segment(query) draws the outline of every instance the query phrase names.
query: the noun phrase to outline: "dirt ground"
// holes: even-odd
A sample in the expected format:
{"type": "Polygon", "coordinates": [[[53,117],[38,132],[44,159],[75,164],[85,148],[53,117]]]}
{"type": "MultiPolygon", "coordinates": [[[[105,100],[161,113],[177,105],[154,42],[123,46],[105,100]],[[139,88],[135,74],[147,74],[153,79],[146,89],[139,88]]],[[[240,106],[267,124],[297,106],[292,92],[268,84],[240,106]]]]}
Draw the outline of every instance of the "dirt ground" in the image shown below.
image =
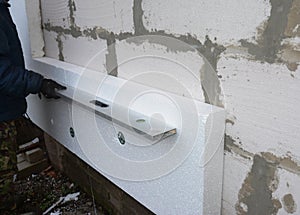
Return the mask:
{"type": "Polygon", "coordinates": [[[91,197],[80,189],[80,188],[71,182],[69,178],[54,170],[50,167],[41,173],[36,175],[32,175],[25,179],[16,181],[16,192],[20,202],[21,202],[17,209],[17,214],[22,214],[30,212],[34,212],[31,214],[43,214],[49,208],[63,197],[67,196],[69,194],[74,194],[80,192],[78,196],[76,201],[72,200],[62,203],[55,207],[50,211],[46,214],[58,215],[60,214],[64,215],[75,214],[81,215],[85,214],[96,215],[100,215],[109,214],[99,205],[95,204],[93,197],[91,197]]]}

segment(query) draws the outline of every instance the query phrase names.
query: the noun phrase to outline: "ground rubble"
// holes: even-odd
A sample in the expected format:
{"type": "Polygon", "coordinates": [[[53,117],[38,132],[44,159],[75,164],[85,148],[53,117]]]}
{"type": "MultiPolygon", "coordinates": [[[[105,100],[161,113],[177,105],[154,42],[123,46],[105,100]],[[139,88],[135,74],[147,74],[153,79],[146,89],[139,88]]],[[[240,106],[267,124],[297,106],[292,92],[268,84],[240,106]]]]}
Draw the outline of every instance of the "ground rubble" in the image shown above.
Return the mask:
{"type": "Polygon", "coordinates": [[[101,215],[108,214],[101,206],[96,204],[93,198],[83,191],[67,177],[50,167],[38,174],[34,174],[24,179],[16,181],[16,193],[18,198],[22,199],[20,205],[17,209],[17,214],[34,214],[69,215],[81,215],[85,214],[95,215],[93,214],[101,215]],[[53,209],[48,210],[52,205],[53,209]],[[67,197],[68,197],[64,199],[61,197],[67,197]]]}

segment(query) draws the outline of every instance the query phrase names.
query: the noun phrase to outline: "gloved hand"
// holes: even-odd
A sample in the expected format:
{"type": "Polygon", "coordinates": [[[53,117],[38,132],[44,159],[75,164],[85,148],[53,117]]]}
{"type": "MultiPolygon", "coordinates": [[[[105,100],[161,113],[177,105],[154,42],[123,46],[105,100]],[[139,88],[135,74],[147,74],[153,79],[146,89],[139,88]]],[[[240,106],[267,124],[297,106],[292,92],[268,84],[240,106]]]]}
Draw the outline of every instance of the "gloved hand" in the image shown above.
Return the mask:
{"type": "Polygon", "coordinates": [[[57,95],[56,90],[64,90],[68,89],[66,87],[59,84],[53,80],[49,79],[43,79],[41,88],[40,92],[47,98],[49,99],[52,98],[56,99],[61,98],[57,95]]]}

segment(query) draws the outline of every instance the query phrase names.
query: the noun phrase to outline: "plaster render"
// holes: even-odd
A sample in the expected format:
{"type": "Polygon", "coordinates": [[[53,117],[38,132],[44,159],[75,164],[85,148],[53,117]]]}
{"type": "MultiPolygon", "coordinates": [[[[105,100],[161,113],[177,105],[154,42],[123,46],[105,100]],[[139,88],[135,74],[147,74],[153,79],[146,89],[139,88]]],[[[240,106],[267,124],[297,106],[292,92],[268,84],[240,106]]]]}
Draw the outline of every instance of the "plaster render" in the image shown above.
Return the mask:
{"type": "Polygon", "coordinates": [[[276,58],[276,55],[280,49],[280,43],[283,37],[286,27],[288,20],[288,15],[291,9],[292,5],[292,0],[283,1],[279,0],[270,0],[272,7],[270,16],[268,20],[265,25],[264,29],[261,34],[260,38],[258,40],[258,44],[254,44],[244,39],[240,41],[243,46],[247,47],[250,54],[254,55],[257,60],[265,61],[271,63],[275,62],[276,58]]]}
{"type": "Polygon", "coordinates": [[[241,184],[239,183],[232,183],[235,182],[242,182],[247,174],[250,170],[251,169],[252,161],[251,159],[241,159],[241,157],[237,154],[232,153],[227,151],[229,150],[225,150],[225,154],[224,165],[228,169],[224,173],[223,197],[222,204],[222,214],[226,214],[230,215],[232,214],[236,214],[235,203],[238,202],[238,192],[240,188],[241,184]]]}
{"type": "MultiPolygon", "coordinates": [[[[112,1],[106,0],[107,1],[87,0],[75,0],[74,2],[76,6],[76,10],[74,12],[74,16],[77,25],[83,28],[88,28],[96,26],[100,26],[105,29],[116,34],[123,32],[133,32],[134,30],[132,15],[133,13],[132,8],[133,4],[133,0],[116,0],[112,1]]],[[[57,3],[51,1],[53,5],[57,3]]]]}
{"type": "Polygon", "coordinates": [[[33,57],[42,57],[45,55],[44,50],[45,46],[43,36],[42,28],[40,27],[37,28],[36,26],[41,26],[42,20],[40,6],[38,0],[29,0],[26,5],[26,9],[32,11],[31,13],[27,13],[29,22],[30,22],[28,26],[29,31],[30,41],[35,41],[30,43],[31,47],[32,58],[33,57]]]}
{"type": "Polygon", "coordinates": [[[45,55],[51,58],[55,59],[59,59],[59,49],[58,44],[56,40],[58,36],[59,35],[55,32],[50,32],[46,31],[42,33],[43,37],[43,38],[45,50],[45,55]],[[57,43],[57,45],[55,46],[50,44],[54,44],[57,43]]]}
{"type": "MultiPolygon", "coordinates": [[[[150,86],[171,92],[201,101],[205,102],[204,93],[201,85],[200,74],[200,68],[204,67],[205,62],[203,58],[195,51],[172,53],[174,52],[168,52],[167,46],[153,44],[146,41],[139,45],[133,44],[126,40],[116,43],[116,50],[118,63],[119,77],[132,80],[150,86]]],[[[143,39],[142,38],[135,38],[138,40],[143,39]]]]}
{"type": "Polygon", "coordinates": [[[205,41],[205,35],[208,35],[212,38],[216,38],[217,42],[223,45],[234,44],[238,44],[239,40],[246,38],[252,40],[257,36],[257,28],[269,18],[271,6],[269,2],[261,0],[257,1],[246,0],[242,1],[237,0],[223,1],[218,0],[208,1],[199,1],[195,0],[184,2],[179,0],[165,1],[154,1],[144,0],[142,3],[142,7],[144,11],[143,21],[146,27],[149,31],[162,30],[171,34],[180,35],[191,34],[201,41],[205,41]],[[181,13],[177,13],[179,9],[181,13]]]}
{"type": "Polygon", "coordinates": [[[107,52],[107,45],[106,41],[101,39],[95,40],[79,37],[81,38],[74,38],[68,35],[64,36],[61,36],[61,42],[62,44],[64,61],[77,65],[101,72],[105,72],[106,70],[105,65],[106,61],[105,60],[105,56],[107,52]],[[75,50],[81,50],[79,51],[73,51],[75,50]]]}
{"type": "MultiPolygon", "coordinates": [[[[54,25],[66,27],[70,27],[71,23],[69,12],[68,1],[63,0],[51,1],[45,0],[41,0],[41,5],[40,3],[41,8],[42,20],[44,23],[48,23],[50,22],[54,25]]],[[[37,4],[36,1],[35,4],[37,4]]]]}
{"type": "Polygon", "coordinates": [[[299,184],[300,183],[300,179],[294,175],[284,170],[280,169],[278,171],[278,175],[279,179],[281,182],[278,187],[276,191],[272,194],[276,197],[281,200],[282,206],[282,207],[278,212],[279,215],[290,213],[296,214],[298,210],[299,205],[299,201],[300,195],[299,197],[299,192],[293,192],[294,189],[298,189],[297,184],[299,184]],[[283,200],[287,197],[289,197],[285,200],[283,200]],[[286,195],[281,195],[284,194],[286,195]]]}
{"type": "Polygon", "coordinates": [[[299,102],[298,95],[300,91],[298,78],[291,76],[291,73],[285,65],[279,65],[263,63],[248,60],[241,57],[236,59],[224,56],[219,61],[219,73],[222,77],[222,84],[225,94],[226,107],[227,111],[235,117],[233,125],[227,125],[227,133],[233,137],[240,137],[237,142],[241,141],[241,147],[246,150],[255,154],[266,150],[281,156],[291,152],[295,158],[299,160],[299,152],[300,150],[298,142],[299,138],[299,125],[300,115],[295,114],[299,102]]]}

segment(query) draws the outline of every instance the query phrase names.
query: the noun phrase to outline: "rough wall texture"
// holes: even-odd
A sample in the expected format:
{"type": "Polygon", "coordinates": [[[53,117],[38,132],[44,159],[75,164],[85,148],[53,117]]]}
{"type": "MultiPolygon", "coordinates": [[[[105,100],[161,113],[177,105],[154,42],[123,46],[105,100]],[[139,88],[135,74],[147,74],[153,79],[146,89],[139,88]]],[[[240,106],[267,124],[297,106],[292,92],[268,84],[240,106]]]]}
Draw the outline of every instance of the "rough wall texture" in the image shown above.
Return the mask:
{"type": "MultiPolygon", "coordinates": [[[[141,0],[115,0],[111,1],[83,0],[41,0],[42,14],[46,55],[55,58],[125,78],[130,78],[130,69],[126,69],[126,56],[131,56],[146,49],[152,54],[182,61],[191,68],[192,73],[200,78],[200,86],[188,86],[194,98],[225,107],[227,114],[225,142],[225,165],[222,214],[285,214],[290,213],[299,214],[300,196],[300,116],[297,112],[300,101],[300,0],[239,0],[217,1],[192,0],[188,1],[172,0],[159,1],[141,0]],[[191,50],[178,46],[166,47],[164,41],[149,37],[145,41],[130,39],[142,35],[155,35],[177,39],[190,45],[191,50]],[[203,55],[215,70],[217,80],[211,81],[212,76],[203,72],[206,68],[201,60],[203,55]],[[208,97],[208,87],[211,93],[208,97]]],[[[185,81],[185,77],[179,74],[178,78],[185,81]]]]}

